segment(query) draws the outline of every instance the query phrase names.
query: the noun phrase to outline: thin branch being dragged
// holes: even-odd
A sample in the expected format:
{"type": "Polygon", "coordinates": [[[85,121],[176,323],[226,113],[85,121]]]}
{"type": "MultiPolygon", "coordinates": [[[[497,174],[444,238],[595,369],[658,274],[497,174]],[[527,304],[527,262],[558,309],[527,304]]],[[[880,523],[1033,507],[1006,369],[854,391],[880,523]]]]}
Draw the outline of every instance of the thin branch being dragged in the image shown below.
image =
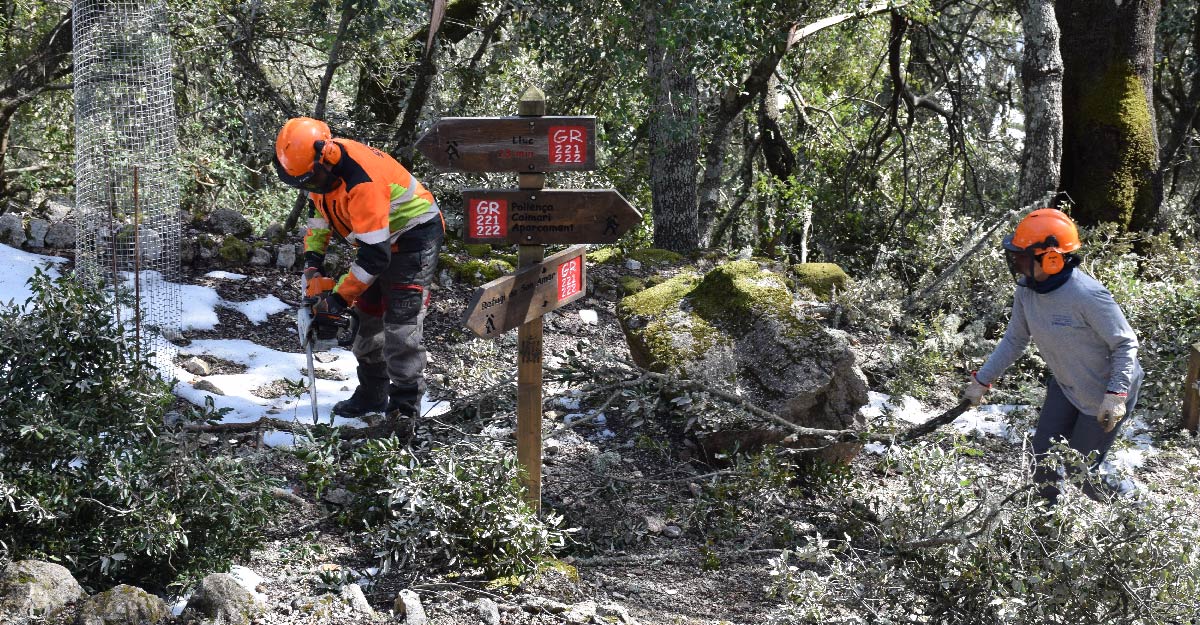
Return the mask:
{"type": "MultiPolygon", "coordinates": [[[[647,383],[655,383],[660,394],[687,391],[705,393],[724,403],[755,417],[772,423],[790,433],[784,443],[794,443],[799,436],[823,438],[826,442],[813,448],[814,450],[845,442],[876,442],[890,445],[912,441],[931,433],[953,421],[972,406],[964,401],[949,410],[923,423],[903,431],[892,433],[871,432],[849,429],[836,430],[801,426],[755,404],[750,399],[716,387],[705,381],[688,379],[651,371],[623,359],[608,355],[611,363],[590,363],[591,395],[608,394],[601,406],[587,416],[558,427],[549,436],[593,422],[620,397],[647,383]]],[[[581,375],[585,363],[569,361],[556,379],[579,382],[589,376],[581,375]]]]}

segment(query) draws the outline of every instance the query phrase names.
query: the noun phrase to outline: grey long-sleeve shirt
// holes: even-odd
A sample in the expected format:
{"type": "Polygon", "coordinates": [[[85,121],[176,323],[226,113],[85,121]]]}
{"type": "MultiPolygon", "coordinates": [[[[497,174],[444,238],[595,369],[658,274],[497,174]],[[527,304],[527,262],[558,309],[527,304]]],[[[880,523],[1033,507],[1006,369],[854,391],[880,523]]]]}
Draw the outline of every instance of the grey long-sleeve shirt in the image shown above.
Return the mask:
{"type": "Polygon", "coordinates": [[[1063,285],[1049,293],[1039,294],[1029,287],[1017,286],[1010,321],[1002,340],[975,376],[981,383],[991,384],[1022,354],[1031,338],[1069,401],[1084,414],[1097,415],[1105,392],[1129,392],[1135,381],[1140,382],[1143,373],[1137,358],[1138,339],[1109,291],[1094,278],[1077,268],[1063,285]]]}

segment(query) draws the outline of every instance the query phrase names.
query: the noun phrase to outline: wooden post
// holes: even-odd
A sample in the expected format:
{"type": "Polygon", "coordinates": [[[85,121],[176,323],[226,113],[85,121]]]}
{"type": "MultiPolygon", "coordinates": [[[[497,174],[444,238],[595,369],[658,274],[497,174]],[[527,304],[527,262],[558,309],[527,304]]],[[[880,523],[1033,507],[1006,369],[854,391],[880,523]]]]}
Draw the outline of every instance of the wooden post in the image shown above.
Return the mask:
{"type": "Polygon", "coordinates": [[[1191,345],[1188,372],[1184,392],[1183,410],[1184,420],[1183,427],[1195,433],[1200,433],[1200,387],[1197,386],[1200,382],[1200,343],[1191,345]]]}
{"type": "MultiPolygon", "coordinates": [[[[540,317],[518,327],[518,396],[517,415],[518,461],[526,472],[526,494],[528,503],[540,514],[541,495],[542,443],[543,321],[540,317]]],[[[546,110],[545,95],[540,89],[531,86],[521,96],[518,107],[518,115],[524,117],[544,116],[546,110]]],[[[544,260],[544,245],[518,245],[518,269],[537,264],[544,260]]],[[[538,190],[545,187],[545,173],[519,173],[519,188],[525,190],[538,190]]]]}

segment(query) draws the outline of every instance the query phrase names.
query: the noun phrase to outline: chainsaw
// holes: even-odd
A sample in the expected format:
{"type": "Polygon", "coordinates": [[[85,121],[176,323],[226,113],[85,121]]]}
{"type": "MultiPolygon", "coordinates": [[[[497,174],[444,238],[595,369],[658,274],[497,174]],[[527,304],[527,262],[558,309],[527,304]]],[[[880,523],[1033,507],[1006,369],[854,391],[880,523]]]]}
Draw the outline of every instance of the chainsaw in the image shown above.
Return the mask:
{"type": "Polygon", "coordinates": [[[315,285],[313,295],[309,295],[308,277],[302,275],[301,284],[304,297],[296,315],[297,329],[301,344],[305,351],[307,362],[308,385],[314,425],[319,421],[317,396],[315,382],[314,352],[328,351],[337,346],[345,348],[351,348],[358,331],[360,321],[352,308],[338,325],[339,331],[335,336],[328,338],[320,338],[312,309],[317,300],[317,294],[333,289],[334,282],[331,278],[323,277],[313,278],[320,283],[315,285]]]}

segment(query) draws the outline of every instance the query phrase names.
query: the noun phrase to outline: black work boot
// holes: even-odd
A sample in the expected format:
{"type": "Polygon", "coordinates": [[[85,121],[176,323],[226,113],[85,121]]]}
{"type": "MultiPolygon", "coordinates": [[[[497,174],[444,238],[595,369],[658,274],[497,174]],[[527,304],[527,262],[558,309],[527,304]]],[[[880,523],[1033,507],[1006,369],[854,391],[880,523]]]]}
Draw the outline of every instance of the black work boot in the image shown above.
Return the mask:
{"type": "Polygon", "coordinates": [[[388,407],[389,400],[388,393],[388,378],[381,370],[383,366],[377,367],[367,367],[359,366],[357,369],[359,384],[350,398],[336,403],[331,411],[335,415],[350,418],[358,418],[370,413],[383,413],[388,407]]]}
{"type": "Polygon", "coordinates": [[[392,384],[389,388],[389,393],[388,415],[412,418],[420,416],[421,390],[415,385],[400,385],[392,384]]]}

